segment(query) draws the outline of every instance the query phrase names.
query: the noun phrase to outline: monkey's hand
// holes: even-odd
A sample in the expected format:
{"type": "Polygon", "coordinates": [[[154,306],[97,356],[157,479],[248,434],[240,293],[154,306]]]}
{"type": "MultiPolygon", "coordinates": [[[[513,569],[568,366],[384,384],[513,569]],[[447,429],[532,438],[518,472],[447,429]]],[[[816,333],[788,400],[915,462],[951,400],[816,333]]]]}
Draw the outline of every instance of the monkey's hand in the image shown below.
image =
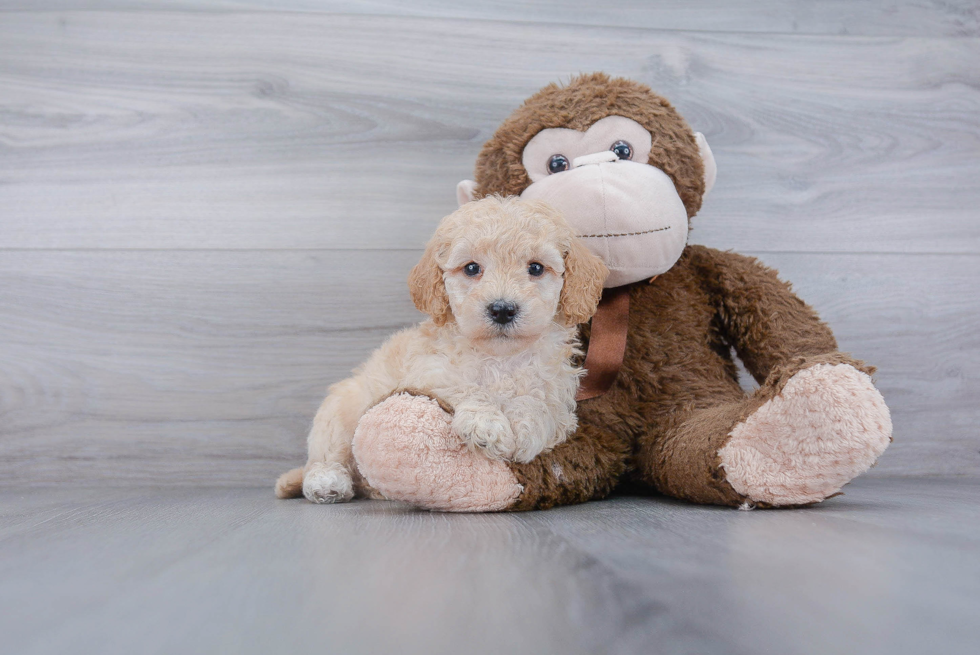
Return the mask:
{"type": "Polygon", "coordinates": [[[389,499],[408,502],[426,509],[442,511],[477,512],[506,510],[516,503],[523,490],[510,468],[503,461],[489,458],[484,452],[467,447],[453,429],[454,417],[443,409],[437,400],[424,396],[401,393],[390,397],[367,412],[358,422],[353,441],[353,453],[357,467],[369,485],[389,499]]]}

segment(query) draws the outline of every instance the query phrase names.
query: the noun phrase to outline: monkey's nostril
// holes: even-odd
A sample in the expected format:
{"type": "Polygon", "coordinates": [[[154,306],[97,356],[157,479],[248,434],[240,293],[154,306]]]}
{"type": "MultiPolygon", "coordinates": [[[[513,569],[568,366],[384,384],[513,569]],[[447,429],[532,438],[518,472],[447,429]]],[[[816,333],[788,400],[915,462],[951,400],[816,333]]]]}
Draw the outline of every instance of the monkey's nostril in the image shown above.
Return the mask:
{"type": "Polygon", "coordinates": [[[504,325],[513,321],[518,312],[518,307],[515,303],[507,301],[495,301],[487,307],[488,314],[496,324],[504,325]]]}

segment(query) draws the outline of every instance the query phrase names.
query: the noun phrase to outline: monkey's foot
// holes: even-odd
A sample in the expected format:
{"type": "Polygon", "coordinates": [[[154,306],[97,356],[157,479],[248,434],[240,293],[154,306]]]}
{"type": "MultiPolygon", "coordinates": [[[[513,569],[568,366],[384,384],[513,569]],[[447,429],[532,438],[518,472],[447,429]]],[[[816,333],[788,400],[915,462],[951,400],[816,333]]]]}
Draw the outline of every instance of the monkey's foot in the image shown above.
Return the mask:
{"type": "Polygon", "coordinates": [[[892,426],[888,408],[869,376],[846,364],[818,364],[794,374],[780,392],[732,430],[729,440],[719,453],[727,481],[737,492],[753,501],[773,506],[802,505],[818,502],[836,493],[848,482],[868,469],[884,451],[891,439],[892,426]]]}
{"type": "Polygon", "coordinates": [[[435,400],[422,396],[401,393],[390,397],[367,412],[360,420],[355,431],[353,451],[358,469],[369,484],[389,499],[409,502],[429,510],[465,512],[501,511],[513,505],[523,490],[508,466],[502,461],[490,459],[482,453],[468,449],[451,428],[452,416],[443,410],[435,400]]]}

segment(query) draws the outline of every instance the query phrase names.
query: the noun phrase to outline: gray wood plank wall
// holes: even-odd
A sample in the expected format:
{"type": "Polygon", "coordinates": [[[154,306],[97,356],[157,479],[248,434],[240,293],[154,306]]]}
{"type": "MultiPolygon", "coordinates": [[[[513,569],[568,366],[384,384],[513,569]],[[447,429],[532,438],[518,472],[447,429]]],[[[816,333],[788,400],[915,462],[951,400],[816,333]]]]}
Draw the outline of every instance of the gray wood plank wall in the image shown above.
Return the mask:
{"type": "Polygon", "coordinates": [[[720,179],[695,222],[694,241],[756,255],[780,270],[835,328],[843,348],[879,366],[878,380],[894,414],[895,441],[872,475],[980,474],[980,11],[976,2],[622,2],[597,7],[594,2],[346,2],[325,0],[170,2],[147,0],[0,0],[0,484],[267,484],[280,469],[302,461],[305,430],[323,393],[394,329],[417,320],[404,279],[437,220],[454,208],[454,183],[470,175],[479,147],[506,115],[536,88],[581,71],[601,70],[642,80],[669,97],[713,146],[720,179]]]}

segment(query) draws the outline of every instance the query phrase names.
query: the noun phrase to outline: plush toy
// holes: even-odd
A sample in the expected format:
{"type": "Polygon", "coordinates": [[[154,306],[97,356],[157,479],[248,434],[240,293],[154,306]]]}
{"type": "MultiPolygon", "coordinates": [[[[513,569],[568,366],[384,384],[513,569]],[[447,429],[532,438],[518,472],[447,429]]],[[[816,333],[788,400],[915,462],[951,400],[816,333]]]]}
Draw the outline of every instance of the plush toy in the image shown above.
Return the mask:
{"type": "Polygon", "coordinates": [[[669,102],[641,84],[596,73],[577,77],[565,86],[549,85],[528,99],[501,126],[479,154],[475,182],[459,183],[460,202],[495,194],[542,199],[556,206],[611,271],[598,314],[581,331],[588,374],[578,397],[579,429],[569,440],[527,464],[497,462],[460,446],[438,399],[401,397],[378,404],[363,418],[355,436],[355,455],[362,475],[388,498],[405,500],[430,509],[469,511],[527,510],[602,498],[624,479],[641,483],[667,495],[695,502],[746,508],[807,505],[827,499],[874,463],[892,439],[889,410],[869,377],[873,368],[838,351],[832,331],[775,273],[752,258],[687,243],[689,224],[715,179],[715,163],[704,137],[694,133],[669,102]],[[749,396],[740,388],[732,348],[761,387],[749,396]]]}

